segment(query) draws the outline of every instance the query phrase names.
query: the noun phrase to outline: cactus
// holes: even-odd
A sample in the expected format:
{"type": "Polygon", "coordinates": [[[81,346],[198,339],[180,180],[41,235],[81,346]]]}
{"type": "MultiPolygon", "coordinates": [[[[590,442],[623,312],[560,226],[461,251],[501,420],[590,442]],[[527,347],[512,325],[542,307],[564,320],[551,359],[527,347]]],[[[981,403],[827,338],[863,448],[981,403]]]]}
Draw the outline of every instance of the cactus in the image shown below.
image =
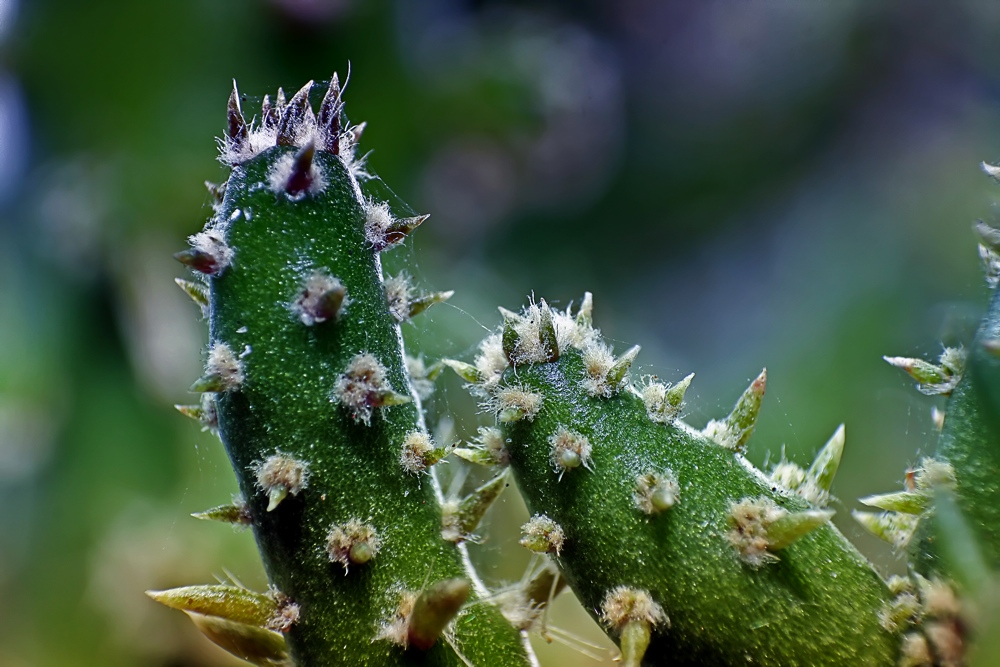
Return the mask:
{"type": "MultiPolygon", "coordinates": [[[[483,342],[474,363],[447,358],[428,367],[405,356],[399,325],[453,293],[415,294],[405,273],[384,277],[379,254],[404,241],[428,216],[396,218],[388,203],[365,197],[366,164],[354,151],[364,126],[348,124],[336,74],[314,114],[310,82],[289,99],[265,97],[259,123],[246,122],[234,84],[221,159],[233,169],[226,185],[209,187],[216,199],[213,217],[176,258],[194,271],[195,280],[176,280],[209,320],[210,340],[204,376],[192,385],[201,402],[178,409],[221,437],[238,479],[241,496],[193,516],[252,528],[272,587],[262,594],[224,583],[148,592],[156,601],[186,612],[209,639],[256,665],[534,665],[527,633],[547,630],[542,610],[567,584],[620,647],[624,665],[965,665],[969,606],[996,588],[1000,543],[998,498],[1000,415],[1000,295],[995,296],[970,352],[947,347],[936,363],[894,356],[885,361],[911,374],[924,394],[950,396],[936,455],[908,472],[904,490],[859,499],[877,511],[853,512],[860,524],[911,556],[910,574],[885,580],[831,523],[832,487],[846,441],[842,424],[806,468],[785,460],[764,473],[743,457],[766,393],[766,369],[751,382],[729,414],[697,430],[680,419],[693,373],[670,384],[629,375],[641,348],[634,346],[617,356],[594,326],[592,296],[562,312],[539,300],[517,313],[502,309],[503,325],[483,342]],[[507,483],[509,465],[533,517],[522,527],[521,545],[539,555],[521,581],[493,594],[479,581],[464,546],[507,483]],[[454,369],[497,421],[462,448],[435,444],[425,426],[419,397],[445,366],[454,369]],[[501,471],[465,494],[444,498],[434,466],[450,456],[501,471]]],[[[991,288],[1000,283],[1000,232],[980,223],[981,251],[991,288]]]]}
{"type": "MultiPolygon", "coordinates": [[[[211,341],[205,375],[191,387],[203,395],[202,404],[180,408],[220,434],[238,478],[242,501],[197,515],[252,526],[273,590],[256,595],[235,587],[199,587],[152,593],[156,599],[188,612],[214,641],[254,664],[334,665],[467,664],[523,665],[529,663],[530,647],[494,604],[482,599],[488,594],[471,567],[461,540],[442,537],[442,494],[429,468],[447,453],[430,440],[407,370],[399,324],[450,294],[414,295],[405,280],[384,278],[379,255],[400,242],[427,217],[396,219],[387,203],[365,199],[358,179],[365,179],[364,160],[355,157],[355,146],[363,127],[346,124],[339,82],[335,74],[315,115],[310,100],[312,81],[286,101],[280,89],[274,102],[265,96],[259,124],[245,121],[235,84],[228,106],[228,129],[221,143],[222,161],[233,168],[226,185],[217,188],[214,215],[178,259],[192,269],[198,280],[178,283],[208,314],[211,341]],[[260,609],[245,613],[249,599],[260,609]],[[287,655],[276,647],[287,640],[287,655]]],[[[463,533],[475,530],[475,520],[467,515],[460,523],[463,533]]]]}
{"type": "MultiPolygon", "coordinates": [[[[503,328],[483,341],[475,364],[447,361],[496,417],[503,451],[469,460],[509,463],[534,518],[523,527],[523,546],[552,556],[587,609],[620,646],[625,664],[920,665],[965,665],[968,608],[982,603],[981,591],[966,590],[960,603],[954,585],[995,586],[990,570],[997,570],[1000,523],[996,480],[1000,474],[997,389],[1000,363],[1000,299],[995,295],[968,357],[962,348],[946,348],[937,363],[889,356],[886,361],[909,372],[923,393],[951,396],[936,455],[908,473],[906,490],[860,499],[884,512],[853,512],[861,524],[899,549],[911,547],[912,576],[885,581],[830,523],[830,492],[845,443],[845,427],[839,427],[807,469],[784,460],[766,474],[743,457],[766,389],[766,369],[744,391],[730,414],[697,431],[679,418],[692,373],[670,386],[651,378],[632,384],[627,374],[640,349],[634,346],[616,358],[592,323],[593,299],[588,292],[576,312],[552,310],[544,301],[530,304],[519,314],[501,308],[503,328]],[[941,524],[950,516],[963,520],[959,508],[970,521],[967,533],[941,524]]],[[[1000,231],[978,224],[989,286],[996,287],[1000,231]]]]}

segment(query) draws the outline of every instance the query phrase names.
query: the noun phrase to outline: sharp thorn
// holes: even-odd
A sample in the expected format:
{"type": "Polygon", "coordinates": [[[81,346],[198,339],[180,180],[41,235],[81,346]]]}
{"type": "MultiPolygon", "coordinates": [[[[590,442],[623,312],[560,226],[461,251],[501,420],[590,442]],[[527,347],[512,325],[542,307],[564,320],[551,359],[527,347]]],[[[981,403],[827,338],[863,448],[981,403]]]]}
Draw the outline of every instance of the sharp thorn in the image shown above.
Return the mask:
{"type": "Polygon", "coordinates": [[[593,296],[591,292],[585,292],[580,308],[576,316],[576,323],[581,326],[592,327],[593,320],[592,316],[593,312],[593,296]]]}
{"type": "Polygon", "coordinates": [[[465,362],[451,359],[442,359],[441,362],[446,366],[450,368],[460,377],[466,381],[473,384],[481,384],[485,379],[484,375],[480,372],[476,366],[465,362]]]}
{"type": "Polygon", "coordinates": [[[851,515],[868,531],[898,549],[905,547],[909,542],[919,523],[919,517],[912,515],[894,512],[883,512],[879,513],[854,510],[851,515]]]}
{"type": "Polygon", "coordinates": [[[807,472],[808,476],[813,479],[818,486],[825,491],[830,491],[842,457],[845,441],[845,428],[842,423],[817,455],[813,463],[807,472]]]}
{"type": "Polygon", "coordinates": [[[830,521],[835,512],[831,510],[805,510],[807,511],[787,512],[770,523],[767,527],[768,550],[779,550],[789,546],[802,537],[830,521]]]}
{"type": "Polygon", "coordinates": [[[378,252],[401,243],[405,238],[430,217],[429,214],[411,217],[395,219],[392,223],[385,231],[384,240],[375,247],[378,252]]]}
{"type": "Polygon", "coordinates": [[[263,129],[270,131],[276,129],[280,118],[281,108],[277,102],[272,104],[269,95],[265,95],[263,100],[262,107],[261,125],[263,129]]]}
{"type": "Polygon", "coordinates": [[[282,110],[277,129],[276,143],[280,146],[294,146],[301,127],[308,115],[312,113],[309,98],[309,94],[314,81],[309,81],[287,103],[282,110]]]}
{"type": "Polygon", "coordinates": [[[245,503],[233,503],[219,506],[200,512],[192,513],[191,516],[200,520],[215,521],[241,526],[248,526],[253,521],[248,508],[245,503]]]}
{"type": "Polygon", "coordinates": [[[312,168],[315,151],[315,143],[311,140],[297,152],[292,163],[292,170],[285,185],[285,190],[288,194],[293,196],[308,191],[313,184],[314,178],[312,168]]]}
{"type": "Polygon", "coordinates": [[[629,370],[641,349],[641,346],[636,345],[629,349],[618,359],[614,363],[607,373],[607,380],[608,384],[613,390],[617,390],[624,384],[629,370]]]}
{"type": "Polygon", "coordinates": [[[557,361],[560,355],[556,332],[551,311],[544,299],[541,299],[539,306],[539,311],[540,315],[539,324],[539,340],[542,347],[542,351],[546,361],[551,363],[557,361]]]}
{"type": "Polygon", "coordinates": [[[480,486],[460,501],[452,512],[444,511],[443,520],[442,537],[447,541],[457,543],[468,539],[474,532],[487,511],[493,504],[508,484],[507,470],[503,472],[480,486]]]}
{"type": "Polygon", "coordinates": [[[411,318],[423,312],[432,306],[449,300],[454,294],[453,290],[448,291],[428,293],[409,301],[408,310],[408,317],[411,318]]]}
{"type": "Polygon", "coordinates": [[[190,391],[196,393],[221,392],[226,390],[226,384],[224,379],[220,374],[213,373],[204,376],[195,381],[190,387],[190,391]]]}
{"type": "Polygon", "coordinates": [[[470,594],[471,588],[469,581],[458,578],[439,582],[423,591],[415,601],[407,630],[409,644],[420,650],[427,650],[431,648],[448,625],[456,616],[470,594]]]}
{"type": "Polygon", "coordinates": [[[206,251],[192,248],[175,253],[173,256],[175,260],[196,271],[206,274],[214,274],[218,269],[218,261],[215,255],[206,251]]]}
{"type": "Polygon", "coordinates": [[[230,96],[228,104],[228,124],[227,135],[231,146],[237,150],[239,150],[244,147],[249,137],[249,131],[245,120],[241,111],[238,88],[235,79],[233,81],[233,89],[230,96]]]}
{"type": "Polygon", "coordinates": [[[175,283],[197,304],[203,308],[209,307],[209,296],[207,287],[200,283],[179,278],[175,278],[175,283]]]}
{"type": "Polygon", "coordinates": [[[889,511],[921,516],[930,506],[931,498],[927,493],[915,491],[902,491],[868,496],[858,499],[861,504],[889,511]]]}
{"type": "Polygon", "coordinates": [[[341,130],[341,114],[343,107],[341,97],[342,93],[337,72],[333,73],[330,84],[321,104],[318,116],[318,123],[323,132],[324,142],[322,149],[333,154],[339,154],[339,137],[341,130]]]}
{"type": "Polygon", "coordinates": [[[277,508],[282,501],[288,496],[289,490],[286,485],[276,485],[269,490],[268,497],[269,502],[266,511],[270,512],[277,508]]]}

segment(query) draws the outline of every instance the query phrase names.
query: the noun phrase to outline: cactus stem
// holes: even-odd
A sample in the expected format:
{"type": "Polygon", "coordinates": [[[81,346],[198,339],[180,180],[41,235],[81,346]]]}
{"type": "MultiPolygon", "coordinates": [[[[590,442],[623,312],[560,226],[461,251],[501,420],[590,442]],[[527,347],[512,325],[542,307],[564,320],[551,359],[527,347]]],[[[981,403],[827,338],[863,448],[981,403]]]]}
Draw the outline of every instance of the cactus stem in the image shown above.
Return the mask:
{"type": "Polygon", "coordinates": [[[308,118],[312,113],[309,101],[309,94],[314,82],[310,80],[292,97],[282,110],[277,129],[276,144],[280,146],[294,146],[299,135],[308,118]]]}
{"type": "Polygon", "coordinates": [[[343,565],[345,576],[348,572],[350,564],[362,565],[368,562],[377,555],[381,545],[381,541],[375,528],[370,524],[364,523],[356,519],[352,519],[344,524],[332,526],[327,538],[327,551],[330,561],[343,565]]]}
{"type": "Polygon", "coordinates": [[[560,554],[565,542],[565,534],[560,525],[545,515],[537,514],[521,527],[522,536],[519,541],[521,545],[533,552],[543,554],[560,554]]]}

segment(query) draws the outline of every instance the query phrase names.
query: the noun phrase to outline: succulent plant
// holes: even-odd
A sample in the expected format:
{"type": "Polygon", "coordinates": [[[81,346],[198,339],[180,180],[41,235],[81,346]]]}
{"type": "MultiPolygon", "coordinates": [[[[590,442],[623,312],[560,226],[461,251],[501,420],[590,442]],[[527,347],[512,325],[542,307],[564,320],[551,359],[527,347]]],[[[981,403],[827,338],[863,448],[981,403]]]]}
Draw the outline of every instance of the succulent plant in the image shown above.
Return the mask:
{"type": "MultiPolygon", "coordinates": [[[[235,85],[229,101],[227,133],[221,142],[221,160],[233,169],[226,184],[210,187],[218,198],[210,221],[177,258],[192,269],[196,279],[179,283],[206,311],[211,341],[204,375],[191,389],[202,393],[202,403],[180,409],[220,435],[237,474],[242,500],[202,513],[200,517],[251,525],[273,590],[261,595],[230,587],[207,586],[156,593],[153,597],[190,613],[213,640],[255,664],[354,665],[425,664],[529,664],[530,646],[494,604],[470,564],[463,543],[452,534],[443,535],[442,494],[430,467],[448,453],[431,440],[407,368],[399,324],[449,295],[415,295],[405,279],[384,277],[380,257],[420,225],[427,216],[397,218],[385,203],[365,197],[361,185],[368,173],[354,150],[364,126],[346,122],[339,79],[334,75],[315,114],[311,103],[312,81],[287,100],[280,89],[274,100],[265,95],[259,122],[246,121],[235,85]]],[[[449,511],[462,534],[472,531],[485,508],[462,505],[449,511]]]]}
{"type": "MultiPolygon", "coordinates": [[[[830,522],[833,483],[847,439],[841,425],[807,468],[785,460],[761,471],[744,456],[766,393],[767,370],[755,377],[729,414],[698,429],[682,421],[684,401],[693,373],[666,384],[655,377],[631,378],[638,345],[617,354],[594,325],[592,296],[562,311],[532,301],[519,314],[502,308],[503,322],[471,362],[446,358],[428,368],[407,358],[398,326],[452,293],[415,294],[405,273],[386,278],[379,257],[413,232],[428,216],[397,218],[389,204],[365,195],[366,164],[354,151],[364,126],[349,125],[335,74],[314,114],[310,82],[289,99],[265,96],[259,122],[247,122],[234,86],[220,158],[233,169],[226,184],[210,188],[217,198],[212,218],[177,258],[192,269],[196,279],[177,282],[202,308],[211,328],[205,375],[193,385],[202,402],[178,408],[221,436],[238,479],[242,496],[196,517],[252,527],[272,588],[261,594],[233,585],[204,585],[149,593],[155,600],[188,613],[207,637],[253,664],[463,665],[534,665],[527,634],[539,628],[539,612],[567,584],[620,648],[624,665],[966,665],[968,638],[977,628],[969,610],[993,593],[1000,550],[1000,300],[996,296],[970,349],[946,348],[937,363],[895,356],[885,360],[911,374],[923,393],[950,396],[936,455],[907,472],[905,489],[860,499],[878,511],[853,512],[863,526],[911,555],[908,576],[884,579],[830,522]],[[521,545],[540,556],[519,583],[491,594],[473,569],[465,545],[507,483],[509,466],[533,517],[522,527],[521,545]],[[455,371],[497,421],[461,448],[435,443],[427,429],[417,389],[448,366],[455,371]],[[498,473],[463,496],[444,498],[434,466],[449,456],[498,469],[498,473]]],[[[978,224],[989,286],[1000,283],[1000,231],[978,224]]]]}

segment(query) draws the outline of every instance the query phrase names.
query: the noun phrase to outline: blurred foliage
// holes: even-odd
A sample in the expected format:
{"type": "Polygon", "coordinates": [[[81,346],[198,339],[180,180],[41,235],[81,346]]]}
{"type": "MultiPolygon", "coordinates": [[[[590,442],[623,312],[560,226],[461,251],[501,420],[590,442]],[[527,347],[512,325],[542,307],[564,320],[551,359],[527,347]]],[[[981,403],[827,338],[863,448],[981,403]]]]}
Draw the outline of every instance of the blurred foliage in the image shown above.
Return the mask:
{"type": "MultiPolygon", "coordinates": [[[[838,521],[852,537],[860,532],[843,520],[857,496],[889,488],[932,442],[930,404],[880,361],[880,354],[937,355],[937,341],[955,342],[972,331],[984,294],[969,222],[992,214],[993,185],[977,171],[978,161],[1000,159],[1000,7],[987,3],[590,2],[283,0],[149,1],[0,0],[0,500],[0,665],[222,665],[228,659],[141,592],[232,575],[252,586],[264,586],[251,537],[188,519],[187,514],[225,501],[236,487],[220,446],[172,410],[197,374],[205,330],[171,278],[183,272],[168,258],[210,213],[202,180],[225,178],[213,152],[232,76],[250,99],[352,67],[347,112],[370,123],[364,139],[373,169],[414,209],[434,217],[395,259],[425,285],[460,290],[452,302],[404,328],[411,346],[429,357],[466,354],[497,317],[494,306],[517,307],[531,292],[563,305],[590,289],[596,294],[596,323],[621,344],[642,343],[641,370],[671,380],[695,370],[688,417],[696,426],[723,412],[763,364],[769,367],[769,393],[749,456],[758,463],[783,456],[806,462],[839,422],[847,421],[847,451],[835,491],[842,500],[838,521]]],[[[473,550],[493,582],[516,579],[528,558],[514,544],[523,509],[512,493],[494,517],[489,539],[473,550]]],[[[459,438],[484,420],[450,377],[432,403],[436,416],[453,416],[459,438]]],[[[557,628],[608,643],[567,595],[551,618],[557,628]]],[[[540,646],[544,664],[579,664],[586,659],[552,646],[540,646]]],[[[898,566],[892,555],[860,537],[860,546],[887,570],[898,566]]]]}

